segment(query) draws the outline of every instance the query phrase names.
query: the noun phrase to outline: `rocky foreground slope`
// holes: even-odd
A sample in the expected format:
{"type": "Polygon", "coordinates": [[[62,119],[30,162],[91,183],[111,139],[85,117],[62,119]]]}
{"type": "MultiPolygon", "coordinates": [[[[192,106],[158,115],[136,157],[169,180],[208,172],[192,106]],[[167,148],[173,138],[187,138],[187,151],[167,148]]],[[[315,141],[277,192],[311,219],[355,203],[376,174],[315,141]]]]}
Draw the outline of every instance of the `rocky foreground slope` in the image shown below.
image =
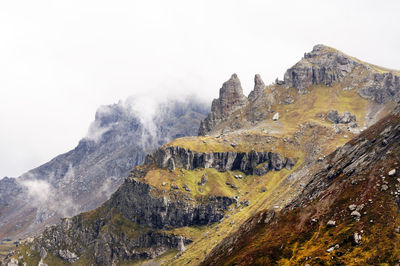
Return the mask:
{"type": "MultiPolygon", "coordinates": [[[[352,224],[339,226],[347,216],[347,205],[352,205],[349,217],[356,222],[358,218],[362,219],[365,206],[360,200],[363,190],[349,190],[343,195],[338,179],[355,174],[349,184],[356,189],[358,184],[366,184],[362,171],[373,165],[375,160],[390,158],[383,156],[385,147],[397,140],[397,130],[391,131],[386,139],[370,132],[381,131],[379,124],[359,137],[357,135],[392,111],[399,96],[398,73],[362,62],[327,46],[317,45],[286,73],[284,80],[265,86],[259,75],[255,76],[254,89],[248,97],[244,96],[238,76],[234,74],[221,88],[219,98],[213,101],[210,114],[200,125],[198,137],[182,137],[163,145],[147,157],[144,164],[133,169],[124,183],[101,208],[62,220],[61,225],[48,228],[38,237],[26,240],[7,260],[27,264],[45,263],[52,265],[71,263],[78,265],[98,264],[105,265],[140,263],[156,263],[168,265],[228,264],[233,261],[241,264],[262,263],[305,263],[303,255],[313,262],[327,259],[330,240],[323,238],[318,242],[304,242],[325,233],[324,225],[331,220],[329,228],[340,228],[326,234],[333,239],[352,224]],[[331,199],[336,199],[336,190],[338,198],[346,195],[332,214],[325,216],[331,199]],[[301,208],[312,208],[296,218],[301,208]],[[329,190],[331,197],[321,197],[329,190]],[[337,181],[338,186],[330,186],[337,181]]],[[[352,228],[343,237],[357,247],[350,239],[364,239],[362,228],[358,229],[356,238],[352,228]]],[[[391,193],[389,181],[381,181],[378,188],[391,193]]],[[[370,198],[379,205],[385,202],[370,198]]],[[[350,248],[340,241],[339,247],[350,248]]],[[[398,117],[397,110],[391,117],[398,117]]],[[[331,252],[337,249],[335,243],[331,252]]]]}
{"type": "Polygon", "coordinates": [[[267,265],[278,264],[301,265],[307,264],[312,265],[397,265],[400,259],[400,177],[400,102],[399,107],[390,114],[320,162],[302,178],[302,182],[306,182],[302,193],[279,212],[267,209],[259,212],[243,223],[237,231],[226,238],[216,246],[202,263],[202,265],[267,265]]]}
{"type": "Polygon", "coordinates": [[[0,239],[23,237],[39,231],[46,225],[57,222],[60,217],[72,216],[81,212],[96,208],[110,197],[122,183],[133,167],[143,163],[146,155],[160,145],[178,137],[196,135],[199,124],[206,114],[207,106],[194,98],[157,104],[154,117],[144,119],[139,112],[135,111],[134,104],[143,99],[129,99],[121,103],[100,107],[96,113],[95,120],[90,127],[87,136],[80,141],[76,148],[24,174],[18,178],[5,178],[0,180],[0,239]]]}

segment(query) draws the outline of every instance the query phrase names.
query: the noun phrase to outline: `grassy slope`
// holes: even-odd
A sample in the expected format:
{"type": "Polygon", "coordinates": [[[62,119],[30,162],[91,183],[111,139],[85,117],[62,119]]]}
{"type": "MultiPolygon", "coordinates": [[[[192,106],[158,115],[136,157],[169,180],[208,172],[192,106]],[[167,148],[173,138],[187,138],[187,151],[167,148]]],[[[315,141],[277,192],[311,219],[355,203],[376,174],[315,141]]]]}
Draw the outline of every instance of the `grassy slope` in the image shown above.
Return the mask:
{"type": "MultiPolygon", "coordinates": [[[[319,86],[312,87],[307,95],[298,95],[294,89],[288,89],[275,97],[282,98],[290,94],[297,101],[290,105],[277,104],[273,106],[274,111],[280,112],[281,118],[276,122],[269,118],[253,129],[226,134],[221,137],[212,136],[179,138],[166,145],[179,146],[199,152],[248,151],[253,149],[257,151],[276,151],[288,157],[294,157],[299,159],[295,170],[301,167],[306,151],[305,147],[312,139],[311,131],[318,127],[320,134],[314,142],[325,141],[321,155],[326,155],[349,140],[354,134],[347,132],[340,134],[332,134],[332,124],[316,115],[320,113],[325,113],[331,109],[337,110],[341,113],[347,111],[356,114],[358,122],[362,127],[368,106],[368,101],[359,97],[355,90],[345,91],[341,90],[343,83],[333,87],[319,86]],[[310,122],[315,124],[314,129],[306,129],[298,144],[283,139],[293,140],[295,134],[302,130],[298,126],[310,122]],[[263,127],[275,132],[267,134],[260,132],[263,127]],[[236,143],[238,146],[232,147],[232,143],[236,143]],[[269,142],[265,141],[269,137],[269,142]]],[[[220,223],[198,228],[178,228],[170,232],[191,237],[194,241],[180,257],[163,260],[165,264],[182,265],[190,265],[199,263],[212,248],[230,233],[235,231],[239,225],[252,215],[265,208],[282,207],[289,200],[294,188],[287,183],[281,184],[291,171],[271,172],[262,177],[246,176],[241,180],[233,177],[236,173],[227,172],[221,173],[214,169],[196,169],[192,171],[177,169],[173,172],[158,169],[149,172],[145,179],[147,183],[163,189],[168,193],[171,183],[177,185],[182,192],[184,183],[191,189],[191,194],[195,197],[210,195],[239,196],[241,200],[250,200],[250,207],[233,208],[226,214],[230,217],[220,223]],[[197,185],[204,173],[208,176],[208,183],[203,187],[197,185]],[[226,181],[230,182],[239,187],[238,191],[225,186],[226,181]],[[268,188],[265,193],[260,192],[263,187],[268,188]],[[167,184],[162,186],[163,181],[167,184]],[[202,188],[203,192],[198,191],[202,188]]],[[[266,88],[266,93],[271,93],[270,89],[266,88]]]]}
{"type": "MultiPolygon", "coordinates": [[[[303,265],[307,263],[311,265],[393,265],[400,260],[400,234],[395,233],[395,228],[400,225],[400,214],[398,204],[394,195],[400,187],[398,177],[390,177],[386,174],[392,169],[399,168],[400,156],[400,145],[396,144],[388,149],[391,149],[390,156],[384,156],[369,167],[356,176],[338,176],[322,194],[307,206],[287,211],[278,216],[275,221],[266,225],[261,223],[253,227],[249,233],[241,234],[239,243],[235,246],[234,255],[230,256],[219,255],[218,265],[246,265],[250,264],[263,265],[303,265]],[[360,221],[356,221],[350,214],[348,207],[351,204],[365,204],[360,221]],[[354,244],[353,238],[355,231],[362,234],[362,245],[354,244]],[[336,221],[337,227],[327,227],[326,222],[331,219],[336,221]],[[339,243],[339,248],[329,253],[327,249],[339,243]],[[384,181],[388,182],[388,190],[382,191],[381,187],[384,181]],[[311,222],[312,218],[316,218],[318,222],[311,222]]],[[[365,137],[374,139],[374,132],[369,131],[365,137]]],[[[400,123],[400,117],[388,119],[400,123]]],[[[211,262],[206,260],[205,264],[211,262]]]]}

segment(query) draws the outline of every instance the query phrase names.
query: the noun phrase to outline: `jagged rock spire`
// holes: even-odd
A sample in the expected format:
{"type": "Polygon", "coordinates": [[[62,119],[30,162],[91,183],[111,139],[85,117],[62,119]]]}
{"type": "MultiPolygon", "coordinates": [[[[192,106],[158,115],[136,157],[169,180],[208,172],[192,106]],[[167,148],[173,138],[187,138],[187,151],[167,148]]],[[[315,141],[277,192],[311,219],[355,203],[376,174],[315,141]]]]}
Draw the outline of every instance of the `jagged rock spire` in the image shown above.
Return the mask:
{"type": "Polygon", "coordinates": [[[256,99],[263,91],[265,89],[265,85],[259,74],[256,74],[254,78],[254,87],[253,91],[251,91],[248,97],[250,101],[252,101],[256,99]]]}
{"type": "Polygon", "coordinates": [[[219,98],[213,100],[211,108],[211,112],[205,120],[201,124],[199,130],[199,135],[204,135],[209,132],[219,123],[224,120],[228,119],[229,115],[239,108],[243,106],[247,103],[247,97],[243,94],[243,90],[238,76],[234,73],[228,81],[224,82],[219,92],[219,98]]]}

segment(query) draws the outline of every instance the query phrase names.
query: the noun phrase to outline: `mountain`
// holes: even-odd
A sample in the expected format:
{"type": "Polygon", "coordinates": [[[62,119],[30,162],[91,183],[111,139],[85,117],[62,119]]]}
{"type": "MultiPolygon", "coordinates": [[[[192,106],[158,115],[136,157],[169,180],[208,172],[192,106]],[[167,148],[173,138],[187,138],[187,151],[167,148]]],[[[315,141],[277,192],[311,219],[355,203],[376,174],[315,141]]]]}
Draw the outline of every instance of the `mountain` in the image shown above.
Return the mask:
{"type": "Polygon", "coordinates": [[[399,173],[400,151],[400,101],[398,106],[392,113],[328,156],[299,180],[304,183],[304,189],[300,195],[279,212],[267,209],[259,212],[243,223],[237,231],[229,236],[214,248],[201,265],[246,265],[250,264],[263,265],[281,264],[296,265],[397,265],[400,258],[400,183],[399,173]]]}
{"type": "Polygon", "coordinates": [[[113,192],[118,188],[133,167],[143,163],[146,155],[160,145],[178,137],[190,135],[196,135],[199,124],[207,112],[207,106],[193,97],[187,99],[164,102],[156,104],[141,98],[132,98],[112,105],[102,106],[97,110],[94,121],[89,128],[88,135],[80,141],[76,148],[53,159],[49,162],[29,171],[16,179],[7,177],[0,180],[0,238],[15,238],[28,236],[39,231],[47,225],[57,222],[60,217],[69,217],[95,208],[108,199],[113,192]],[[153,105],[154,116],[145,115],[136,109],[136,105],[143,102],[153,105]]]}
{"type": "MultiPolygon", "coordinates": [[[[283,79],[266,86],[259,75],[255,75],[253,90],[247,98],[243,93],[239,78],[235,73],[220,88],[218,99],[213,100],[210,113],[200,124],[197,136],[182,137],[162,145],[146,157],[144,163],[134,168],[116,192],[99,208],[62,220],[59,226],[48,227],[39,237],[26,239],[8,259],[30,264],[45,263],[58,266],[64,263],[109,265],[133,263],[175,265],[242,264],[305,263],[303,256],[312,263],[327,262],[327,249],[340,250],[336,246],[358,245],[366,229],[351,227],[369,213],[363,201],[370,199],[382,208],[379,229],[385,228],[387,216],[397,221],[398,212],[386,198],[395,195],[393,179],[389,181],[385,173],[395,169],[384,149],[398,140],[398,112],[396,108],[400,95],[399,76],[398,72],[365,63],[328,46],[316,45],[310,53],[305,53],[303,58],[286,72],[283,79]],[[379,191],[383,189],[385,194],[372,194],[367,174],[375,162],[386,179],[379,182],[379,191]],[[341,232],[345,238],[356,241],[342,243],[341,232]],[[339,231],[325,231],[330,219],[330,229],[339,231]],[[382,125],[389,125],[391,129],[384,129],[382,125]],[[338,201],[332,206],[330,199],[338,201]],[[351,205],[350,216],[347,208],[351,205]],[[389,164],[382,168],[385,161],[389,164]]],[[[375,231],[375,240],[382,237],[381,243],[398,242],[391,222],[386,231],[375,231]]],[[[380,261],[379,254],[371,252],[371,262],[380,261]]],[[[357,253],[348,252],[354,255],[344,263],[350,263],[357,253]]],[[[394,261],[395,255],[380,260],[394,261]]],[[[356,252],[360,251],[359,246],[355,246],[356,252]]]]}

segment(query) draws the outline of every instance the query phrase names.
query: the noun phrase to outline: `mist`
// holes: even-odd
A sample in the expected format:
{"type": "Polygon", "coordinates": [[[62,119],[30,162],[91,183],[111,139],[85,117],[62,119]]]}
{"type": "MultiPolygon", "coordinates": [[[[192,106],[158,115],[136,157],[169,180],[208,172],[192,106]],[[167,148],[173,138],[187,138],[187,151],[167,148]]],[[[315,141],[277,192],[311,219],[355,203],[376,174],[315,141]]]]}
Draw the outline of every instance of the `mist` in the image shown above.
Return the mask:
{"type": "MultiPolygon", "coordinates": [[[[169,95],[172,99],[189,92],[209,102],[218,95],[218,90],[233,72],[238,74],[246,94],[252,89],[254,74],[259,73],[267,85],[277,77],[282,78],[285,70],[298,61],[305,52],[310,51],[315,44],[324,43],[365,61],[395,69],[400,69],[399,36],[400,18],[398,14],[400,1],[340,1],[329,2],[313,0],[297,1],[183,1],[83,1],[26,1],[1,1],[0,6],[0,33],[3,40],[0,44],[0,121],[2,126],[0,132],[0,176],[18,176],[27,171],[74,147],[82,137],[87,136],[87,130],[99,105],[116,103],[131,96],[147,95],[151,101],[139,103],[136,109],[143,112],[141,118],[147,120],[150,133],[152,125],[148,117],[153,117],[152,102],[169,95]]],[[[98,128],[94,128],[92,132],[99,133],[98,128]]],[[[88,137],[99,138],[89,133],[88,137]]]]}

